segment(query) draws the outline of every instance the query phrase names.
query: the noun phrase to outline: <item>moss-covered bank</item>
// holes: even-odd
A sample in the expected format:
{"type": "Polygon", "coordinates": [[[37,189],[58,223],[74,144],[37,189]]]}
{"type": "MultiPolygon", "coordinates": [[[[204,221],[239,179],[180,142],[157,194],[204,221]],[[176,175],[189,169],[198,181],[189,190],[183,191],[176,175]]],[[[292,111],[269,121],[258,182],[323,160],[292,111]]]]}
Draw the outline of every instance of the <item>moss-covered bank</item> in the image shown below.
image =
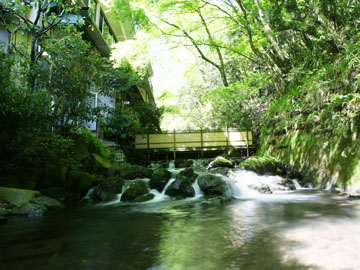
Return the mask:
{"type": "Polygon", "coordinates": [[[341,135],[335,135],[330,131],[326,133],[317,133],[309,131],[303,132],[298,130],[294,130],[282,135],[266,134],[261,135],[259,155],[270,155],[277,158],[283,162],[288,163],[299,169],[303,174],[307,178],[317,186],[323,188],[329,188],[340,187],[352,194],[356,193],[360,193],[360,157],[359,136],[359,132],[348,133],[347,136],[341,135]]]}

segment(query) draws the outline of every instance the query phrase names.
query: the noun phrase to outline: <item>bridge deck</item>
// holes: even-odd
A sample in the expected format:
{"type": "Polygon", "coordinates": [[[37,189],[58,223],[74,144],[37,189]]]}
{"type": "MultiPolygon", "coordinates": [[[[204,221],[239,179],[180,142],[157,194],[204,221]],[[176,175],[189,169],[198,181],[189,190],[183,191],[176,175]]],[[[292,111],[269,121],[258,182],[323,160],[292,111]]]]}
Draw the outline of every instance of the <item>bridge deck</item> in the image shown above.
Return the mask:
{"type": "Polygon", "coordinates": [[[178,131],[148,134],[142,134],[136,135],[135,146],[136,150],[151,152],[168,152],[172,151],[174,154],[174,158],[176,158],[176,152],[200,152],[202,157],[204,151],[222,151],[230,149],[237,149],[242,148],[247,150],[247,155],[249,155],[249,148],[254,147],[252,132],[246,130],[228,129],[222,130],[205,130],[178,131]]]}

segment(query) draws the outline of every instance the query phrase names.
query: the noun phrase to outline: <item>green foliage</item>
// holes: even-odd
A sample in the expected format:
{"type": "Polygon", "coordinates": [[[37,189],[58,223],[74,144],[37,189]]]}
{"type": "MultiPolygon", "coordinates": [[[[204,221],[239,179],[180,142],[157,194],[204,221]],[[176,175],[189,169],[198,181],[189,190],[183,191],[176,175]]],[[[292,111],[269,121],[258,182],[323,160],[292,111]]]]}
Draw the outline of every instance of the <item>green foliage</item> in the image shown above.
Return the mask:
{"type": "Polygon", "coordinates": [[[47,42],[48,54],[52,57],[42,59],[34,69],[34,67],[30,70],[38,75],[38,84],[37,88],[47,93],[51,96],[52,102],[51,114],[53,122],[53,126],[60,132],[65,133],[83,126],[84,121],[93,121],[100,111],[100,108],[94,109],[92,102],[92,94],[91,90],[95,88],[102,78],[104,71],[102,67],[103,60],[98,53],[92,51],[89,44],[82,40],[80,34],[74,34],[61,37],[53,37],[47,42]]]}
{"type": "Polygon", "coordinates": [[[84,129],[80,129],[79,133],[81,140],[84,140],[87,146],[89,153],[94,153],[98,155],[102,156],[109,160],[113,160],[114,158],[113,152],[103,144],[103,142],[98,138],[94,136],[90,130],[83,128],[84,129]]]}
{"type": "Polygon", "coordinates": [[[156,132],[160,130],[160,124],[162,116],[164,109],[163,107],[157,107],[157,106],[150,103],[146,103],[141,102],[134,104],[134,106],[133,107],[137,114],[140,122],[140,128],[142,133],[149,132],[149,133],[156,132]]]}
{"type": "Polygon", "coordinates": [[[138,117],[135,111],[131,108],[127,108],[120,106],[116,106],[118,107],[108,109],[108,116],[103,120],[102,127],[105,136],[116,141],[117,143],[126,147],[129,147],[129,145],[133,140],[136,133],[140,128],[140,124],[138,121],[138,117]]]}

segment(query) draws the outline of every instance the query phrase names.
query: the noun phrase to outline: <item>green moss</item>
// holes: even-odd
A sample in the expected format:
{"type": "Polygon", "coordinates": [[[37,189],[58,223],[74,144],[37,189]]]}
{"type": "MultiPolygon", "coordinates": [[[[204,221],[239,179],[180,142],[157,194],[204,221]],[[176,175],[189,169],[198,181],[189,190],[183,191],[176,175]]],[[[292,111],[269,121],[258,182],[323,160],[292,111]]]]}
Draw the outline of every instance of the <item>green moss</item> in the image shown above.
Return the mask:
{"type": "Polygon", "coordinates": [[[282,169],[280,165],[280,161],[277,159],[271,156],[262,156],[264,157],[257,156],[253,156],[242,162],[238,166],[245,169],[253,171],[260,174],[282,175],[285,173],[282,169]]]}

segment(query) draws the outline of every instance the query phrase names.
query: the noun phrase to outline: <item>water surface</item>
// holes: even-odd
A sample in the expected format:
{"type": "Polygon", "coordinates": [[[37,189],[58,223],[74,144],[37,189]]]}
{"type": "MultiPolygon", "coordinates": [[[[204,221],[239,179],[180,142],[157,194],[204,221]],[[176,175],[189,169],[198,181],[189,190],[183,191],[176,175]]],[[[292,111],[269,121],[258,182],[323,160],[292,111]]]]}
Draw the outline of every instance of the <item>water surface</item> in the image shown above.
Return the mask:
{"type": "Polygon", "coordinates": [[[275,195],[270,195],[255,199],[239,200],[219,205],[211,205],[196,201],[168,201],[130,205],[126,204],[73,206],[62,210],[54,211],[41,218],[12,217],[7,223],[0,225],[0,269],[62,269],[87,270],[91,269],[150,270],[236,270],[298,270],[302,269],[351,270],[360,269],[360,263],[356,255],[360,249],[359,202],[319,192],[306,190],[275,195]]]}

